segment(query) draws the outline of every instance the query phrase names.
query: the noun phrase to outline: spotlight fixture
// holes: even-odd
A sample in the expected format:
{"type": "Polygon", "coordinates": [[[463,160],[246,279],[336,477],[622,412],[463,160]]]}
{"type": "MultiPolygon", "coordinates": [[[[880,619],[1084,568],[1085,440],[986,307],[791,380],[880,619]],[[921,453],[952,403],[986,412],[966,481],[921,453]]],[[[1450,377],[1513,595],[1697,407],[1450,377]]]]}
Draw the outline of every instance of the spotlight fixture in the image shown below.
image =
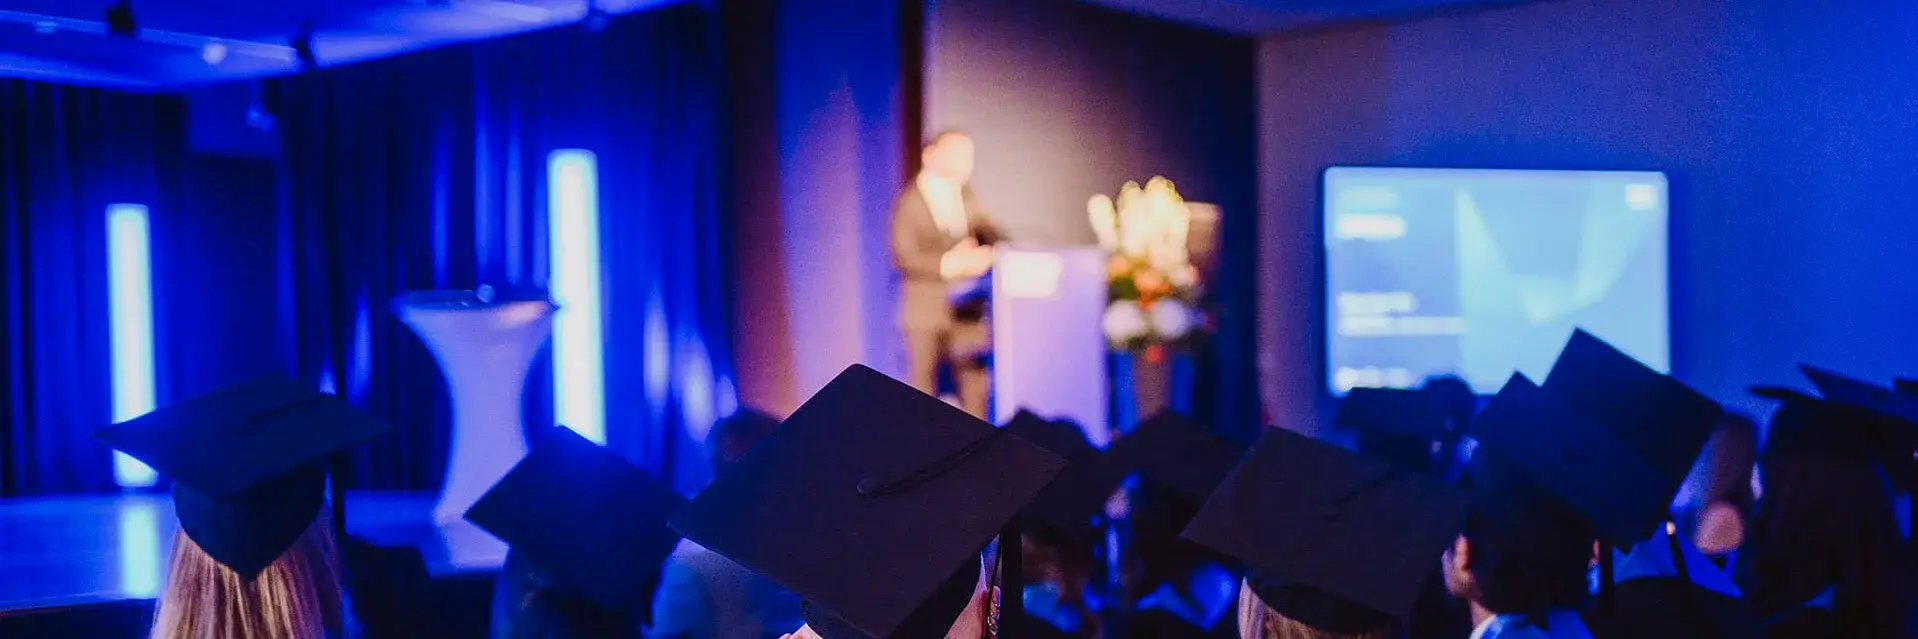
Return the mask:
{"type": "Polygon", "coordinates": [[[124,37],[135,37],[137,33],[137,26],[129,0],[121,0],[107,7],[104,18],[109,34],[124,37]]]}
{"type": "Polygon", "coordinates": [[[587,8],[581,23],[588,32],[599,32],[604,30],[611,20],[611,15],[598,4],[597,0],[587,0],[587,8]]]}
{"type": "Polygon", "coordinates": [[[229,52],[225,44],[215,41],[204,44],[201,49],[201,57],[204,62],[209,65],[217,65],[225,60],[229,52]]]}
{"type": "Polygon", "coordinates": [[[299,69],[305,70],[319,66],[313,49],[314,33],[310,23],[303,23],[300,28],[289,40],[290,46],[294,51],[299,69]]]}

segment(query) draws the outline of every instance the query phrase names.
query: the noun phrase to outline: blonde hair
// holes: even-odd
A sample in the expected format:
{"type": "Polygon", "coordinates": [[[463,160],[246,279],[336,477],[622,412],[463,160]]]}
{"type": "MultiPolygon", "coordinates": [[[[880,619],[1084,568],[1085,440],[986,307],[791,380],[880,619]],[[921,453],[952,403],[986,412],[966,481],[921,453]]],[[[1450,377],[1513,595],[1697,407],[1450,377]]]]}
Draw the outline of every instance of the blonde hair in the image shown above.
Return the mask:
{"type": "Polygon", "coordinates": [[[323,519],[312,524],[293,544],[250,582],[212,558],[182,531],[176,534],[166,585],[158,607],[150,639],[324,639],[342,634],[343,622],[342,582],[336,568],[334,537],[323,519]]]}
{"type": "Polygon", "coordinates": [[[1336,634],[1317,629],[1285,616],[1272,608],[1257,597],[1248,583],[1242,582],[1239,592],[1238,623],[1240,639],[1389,639],[1388,628],[1357,634],[1336,634]]]}

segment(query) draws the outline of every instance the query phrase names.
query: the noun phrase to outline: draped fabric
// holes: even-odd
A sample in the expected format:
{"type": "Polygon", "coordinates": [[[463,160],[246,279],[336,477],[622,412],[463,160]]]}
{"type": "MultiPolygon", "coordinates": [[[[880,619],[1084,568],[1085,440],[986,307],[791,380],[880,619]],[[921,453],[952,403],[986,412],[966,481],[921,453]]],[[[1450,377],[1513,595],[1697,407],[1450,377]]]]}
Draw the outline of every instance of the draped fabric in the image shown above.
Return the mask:
{"type": "Polygon", "coordinates": [[[64,87],[28,81],[0,80],[0,328],[0,465],[0,496],[105,490],[114,487],[109,450],[90,435],[111,420],[110,307],[108,296],[107,206],[116,203],[147,204],[151,225],[160,225],[179,212],[173,205],[173,185],[183,150],[184,103],[176,99],[64,87]]]}
{"type": "MultiPolygon", "coordinates": [[[[712,18],[699,6],[681,5],[616,19],[600,33],[569,27],[310,73],[277,81],[268,90],[283,142],[284,318],[291,331],[289,358],[298,371],[400,426],[398,434],[357,453],[352,483],[365,488],[436,489],[444,469],[449,418],[443,378],[427,349],[388,309],[393,297],[407,290],[548,285],[546,163],[556,149],[586,149],[597,156],[608,445],[688,490],[706,478],[696,441],[733,403],[722,221],[718,216],[719,74],[712,18]]],[[[540,363],[527,385],[525,418],[530,428],[552,424],[550,364],[540,363]]]]}

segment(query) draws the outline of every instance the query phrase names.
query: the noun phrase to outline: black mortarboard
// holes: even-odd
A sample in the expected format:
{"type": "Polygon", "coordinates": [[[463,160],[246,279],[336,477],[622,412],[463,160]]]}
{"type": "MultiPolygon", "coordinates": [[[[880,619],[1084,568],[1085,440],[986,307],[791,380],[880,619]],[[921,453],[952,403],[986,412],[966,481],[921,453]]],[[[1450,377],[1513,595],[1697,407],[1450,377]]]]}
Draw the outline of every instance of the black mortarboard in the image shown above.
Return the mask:
{"type": "Polygon", "coordinates": [[[1132,432],[1120,437],[1112,446],[1111,453],[1123,468],[1137,471],[1144,479],[1162,485],[1195,504],[1202,504],[1244,454],[1242,448],[1220,437],[1191,419],[1173,411],[1162,411],[1136,426],[1132,432]]]}
{"type": "Polygon", "coordinates": [[[1882,425],[1894,430],[1909,432],[1918,432],[1918,396],[1902,393],[1824,369],[1801,364],[1800,368],[1827,401],[1861,409],[1882,419],[1882,425]]]}
{"type": "Polygon", "coordinates": [[[1767,435],[1767,449],[1782,454],[1815,455],[1839,459],[1876,461],[1891,479],[1895,489],[1908,493],[1918,480],[1918,461],[1913,458],[1914,450],[1918,450],[1918,422],[1914,422],[1918,396],[1903,395],[1881,387],[1815,367],[1800,365],[1801,370],[1819,390],[1822,398],[1777,387],[1753,387],[1752,393],[1783,402],[1767,435]]]}
{"type": "MultiPolygon", "coordinates": [[[[1698,456],[1724,414],[1721,405],[1676,380],[1654,370],[1583,330],[1576,330],[1560,354],[1543,384],[1543,390],[1554,400],[1582,414],[1606,430],[1611,439],[1623,445],[1652,466],[1656,474],[1628,477],[1613,470],[1612,479],[1626,483],[1655,482],[1642,489],[1664,495],[1659,512],[1669,509],[1670,500],[1687,478],[1698,456]]],[[[1649,536],[1659,522],[1653,520],[1643,533],[1649,536]]]]}
{"type": "Polygon", "coordinates": [[[335,397],[286,377],[263,376],[205,394],[100,430],[97,435],[111,446],[143,461],[174,481],[173,495],[181,528],[203,551],[247,580],[255,577],[285,551],[316,520],[325,501],[325,457],[387,432],[391,425],[353,409],[335,397]]]}
{"type": "Polygon", "coordinates": [[[1513,465],[1562,502],[1584,516],[1603,536],[1626,543],[1648,537],[1666,521],[1675,486],[1670,487],[1662,471],[1612,435],[1612,431],[1581,412],[1559,402],[1521,374],[1514,374],[1474,421],[1473,430],[1481,446],[1481,458],[1487,451],[1503,463],[1513,465]]]}
{"type": "Polygon", "coordinates": [[[1255,593],[1270,607],[1295,620],[1334,634],[1358,634],[1376,630],[1386,621],[1409,614],[1436,561],[1461,530],[1471,502],[1464,493],[1426,476],[1282,429],[1271,429],[1224,481],[1185,532],[1186,538],[1244,561],[1255,593]]]}
{"type": "Polygon", "coordinates": [[[942,635],[969,601],[980,574],[979,552],[1066,464],[1057,455],[866,367],[854,365],[836,377],[675,516],[670,525],[686,537],[781,584],[808,601],[807,622],[826,639],[857,635],[911,638],[942,635]]]}
{"type": "Polygon", "coordinates": [[[1048,420],[1022,410],[1004,426],[1009,432],[1046,449],[1066,460],[1067,464],[1054,481],[1038,494],[1021,514],[1022,519],[1034,522],[1053,532],[1081,542],[1097,532],[1091,523],[1103,513],[1105,505],[1124,478],[1124,471],[1086,438],[1080,427],[1068,421],[1048,420]]]}
{"type": "Polygon", "coordinates": [[[617,454],[563,427],[555,427],[465,513],[465,518],[508,544],[517,554],[560,586],[576,591],[605,609],[643,616],[650,607],[650,594],[660,568],[680,538],[665,524],[686,501],[675,491],[617,454]]]}
{"type": "Polygon", "coordinates": [[[1761,385],[1750,387],[1749,392],[1755,396],[1780,402],[1780,406],[1772,415],[1765,439],[1766,454],[1794,456],[1812,456],[1830,459],[1874,463],[1886,458],[1878,443],[1880,436],[1872,426],[1875,419],[1863,410],[1827,401],[1823,398],[1782,386],[1761,385]]]}

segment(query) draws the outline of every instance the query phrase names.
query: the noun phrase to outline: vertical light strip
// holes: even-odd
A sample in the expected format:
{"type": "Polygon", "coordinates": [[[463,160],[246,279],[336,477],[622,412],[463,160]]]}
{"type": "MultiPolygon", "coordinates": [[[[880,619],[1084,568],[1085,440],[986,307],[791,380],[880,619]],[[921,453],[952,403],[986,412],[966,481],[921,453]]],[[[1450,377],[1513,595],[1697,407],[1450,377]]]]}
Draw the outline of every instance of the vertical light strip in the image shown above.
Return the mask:
{"type": "MultiPolygon", "coordinates": [[[[134,418],[154,410],[157,402],[155,375],[148,208],[139,204],[112,204],[107,209],[108,233],[112,402],[111,411],[113,422],[119,422],[134,418]]],[[[144,487],[153,485],[156,479],[154,471],[136,459],[116,451],[114,455],[115,482],[121,487],[144,487]]]]}
{"type": "Polygon", "coordinates": [[[553,297],[560,307],[555,320],[552,350],[555,420],[596,443],[605,443],[601,279],[599,263],[599,211],[596,156],[590,151],[570,149],[552,152],[548,161],[549,285],[553,297]]]}
{"type": "Polygon", "coordinates": [[[155,502],[149,497],[137,497],[140,501],[124,504],[117,514],[117,528],[119,552],[120,589],[123,595],[136,599],[148,599],[156,597],[160,592],[162,551],[160,545],[160,525],[155,502]]]}

